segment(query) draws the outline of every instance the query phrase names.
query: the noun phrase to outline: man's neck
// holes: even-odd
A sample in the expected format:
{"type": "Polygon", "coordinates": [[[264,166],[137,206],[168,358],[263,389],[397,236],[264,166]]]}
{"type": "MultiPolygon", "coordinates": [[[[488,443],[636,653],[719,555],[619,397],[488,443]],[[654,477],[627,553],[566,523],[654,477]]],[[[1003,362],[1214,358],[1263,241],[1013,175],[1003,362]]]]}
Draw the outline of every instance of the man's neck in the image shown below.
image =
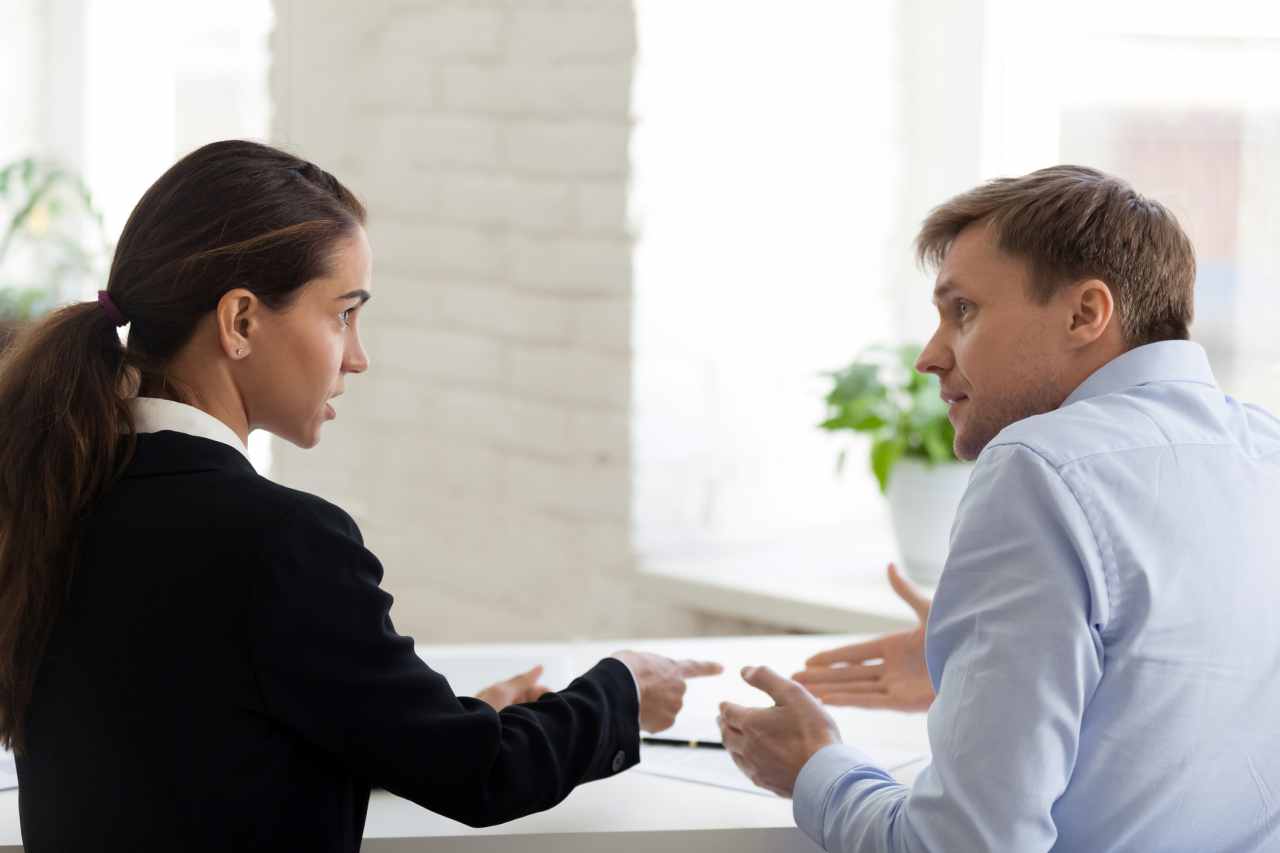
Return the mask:
{"type": "Polygon", "coordinates": [[[1108,335],[1094,342],[1075,359],[1064,373],[1060,390],[1059,406],[1069,398],[1071,394],[1090,377],[1107,364],[1132,349],[1119,335],[1108,335]]]}

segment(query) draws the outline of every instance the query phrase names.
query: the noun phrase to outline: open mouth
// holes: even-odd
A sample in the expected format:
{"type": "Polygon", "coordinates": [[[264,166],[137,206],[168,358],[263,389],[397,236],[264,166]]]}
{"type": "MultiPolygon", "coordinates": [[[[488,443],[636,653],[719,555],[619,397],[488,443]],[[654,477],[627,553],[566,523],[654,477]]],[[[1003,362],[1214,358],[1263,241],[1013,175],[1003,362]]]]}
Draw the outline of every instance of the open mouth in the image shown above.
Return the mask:
{"type": "Polygon", "coordinates": [[[968,396],[948,393],[942,393],[941,398],[948,405],[947,413],[948,419],[954,423],[960,405],[968,400],[968,396]]]}

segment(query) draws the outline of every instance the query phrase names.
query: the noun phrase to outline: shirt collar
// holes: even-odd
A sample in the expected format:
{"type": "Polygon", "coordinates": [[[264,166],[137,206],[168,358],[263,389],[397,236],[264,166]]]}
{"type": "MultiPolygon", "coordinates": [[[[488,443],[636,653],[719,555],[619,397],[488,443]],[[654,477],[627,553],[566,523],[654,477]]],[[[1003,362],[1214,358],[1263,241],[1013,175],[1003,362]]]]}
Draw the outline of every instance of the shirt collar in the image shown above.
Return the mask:
{"type": "Polygon", "coordinates": [[[137,433],[152,433],[164,431],[171,431],[208,439],[225,444],[236,449],[248,460],[247,449],[233,430],[221,421],[205,412],[192,406],[162,398],[138,397],[129,401],[137,433]]]}
{"type": "Polygon", "coordinates": [[[1191,382],[1216,387],[1217,383],[1204,350],[1200,345],[1189,341],[1173,340],[1151,343],[1128,351],[1107,363],[1093,373],[1068,396],[1062,405],[1154,382],[1169,381],[1191,382]]]}

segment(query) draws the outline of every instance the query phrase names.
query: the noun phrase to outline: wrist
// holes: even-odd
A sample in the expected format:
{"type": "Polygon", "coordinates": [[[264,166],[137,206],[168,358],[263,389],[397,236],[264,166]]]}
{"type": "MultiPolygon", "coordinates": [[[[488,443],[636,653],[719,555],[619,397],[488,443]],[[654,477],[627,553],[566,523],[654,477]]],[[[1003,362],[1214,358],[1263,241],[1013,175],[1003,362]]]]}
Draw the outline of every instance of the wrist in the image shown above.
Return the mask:
{"type": "Polygon", "coordinates": [[[634,687],[637,704],[637,721],[642,717],[642,692],[639,678],[635,668],[625,652],[621,652],[611,655],[610,657],[622,664],[629,674],[634,687]]]}

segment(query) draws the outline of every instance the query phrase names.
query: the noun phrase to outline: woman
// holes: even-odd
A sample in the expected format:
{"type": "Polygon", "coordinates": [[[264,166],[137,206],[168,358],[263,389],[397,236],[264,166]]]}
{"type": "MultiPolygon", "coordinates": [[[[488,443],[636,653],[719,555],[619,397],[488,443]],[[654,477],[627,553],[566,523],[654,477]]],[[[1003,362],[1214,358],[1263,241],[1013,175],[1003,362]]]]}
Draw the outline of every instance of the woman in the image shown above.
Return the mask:
{"type": "MultiPolygon", "coordinates": [[[[638,761],[638,729],[659,730],[674,721],[688,676],[718,672],[718,666],[625,651],[602,661],[565,690],[497,711],[479,699],[458,698],[392,627],[379,566],[350,517],[330,503],[257,477],[243,452],[250,429],[265,429],[302,447],[314,447],[348,376],[368,369],[357,321],[373,287],[363,207],[338,181],[315,165],[248,141],[206,145],[171,167],[143,196],[121,234],[107,286],[96,301],[59,310],[15,343],[0,369],[0,741],[16,750],[26,850],[358,850],[371,786],[380,786],[442,814],[479,826],[551,807],[579,783],[616,773],[638,761]],[[129,344],[121,346],[116,328],[127,323],[129,344]]],[[[534,699],[536,671],[484,692],[493,704],[534,699]]]]}

